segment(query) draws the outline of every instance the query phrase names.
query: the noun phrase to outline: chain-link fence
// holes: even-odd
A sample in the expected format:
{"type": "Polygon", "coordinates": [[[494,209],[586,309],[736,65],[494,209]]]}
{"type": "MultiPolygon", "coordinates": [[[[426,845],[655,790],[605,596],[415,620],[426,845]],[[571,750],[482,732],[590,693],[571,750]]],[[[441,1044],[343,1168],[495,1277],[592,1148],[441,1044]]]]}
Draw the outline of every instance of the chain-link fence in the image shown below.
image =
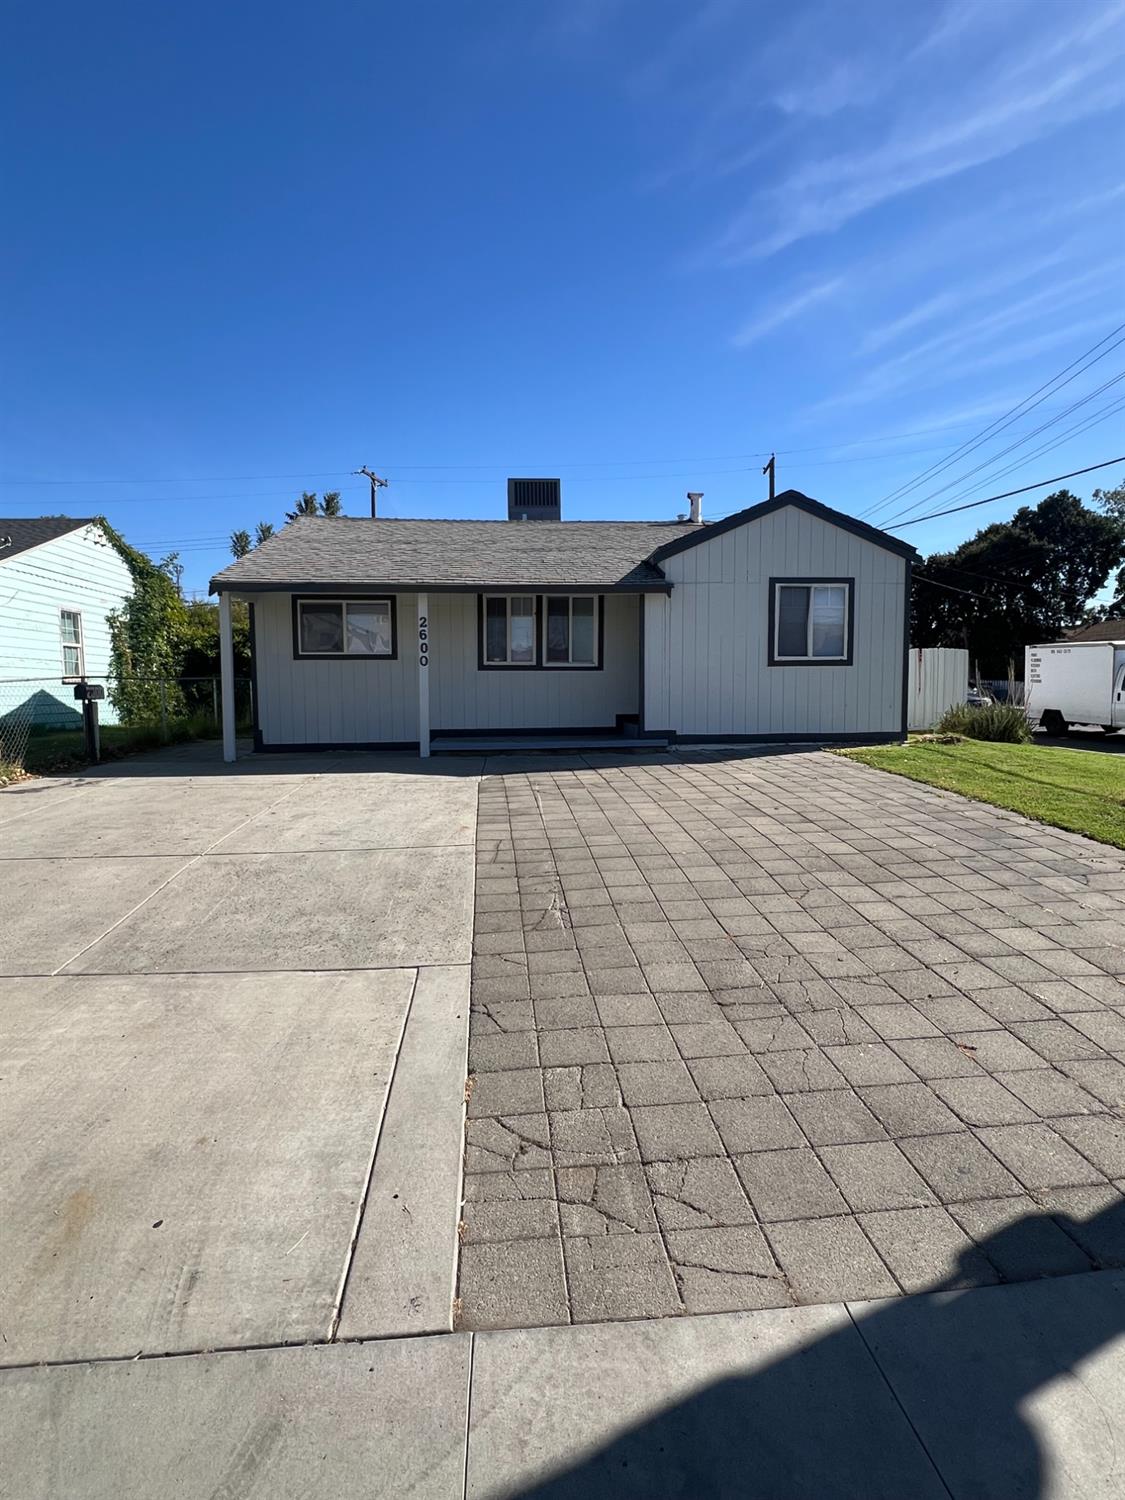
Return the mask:
{"type": "MultiPolygon", "coordinates": [[[[112,756],[176,741],[219,737],[221,733],[221,685],[218,676],[166,678],[138,678],[122,684],[110,678],[86,678],[82,681],[105,690],[97,705],[102,756],[112,756]]],[[[0,771],[43,770],[88,759],[81,701],[75,697],[75,682],[58,678],[0,679],[0,771]]],[[[235,678],[236,723],[242,732],[248,731],[253,717],[252,684],[248,678],[235,678]]]]}

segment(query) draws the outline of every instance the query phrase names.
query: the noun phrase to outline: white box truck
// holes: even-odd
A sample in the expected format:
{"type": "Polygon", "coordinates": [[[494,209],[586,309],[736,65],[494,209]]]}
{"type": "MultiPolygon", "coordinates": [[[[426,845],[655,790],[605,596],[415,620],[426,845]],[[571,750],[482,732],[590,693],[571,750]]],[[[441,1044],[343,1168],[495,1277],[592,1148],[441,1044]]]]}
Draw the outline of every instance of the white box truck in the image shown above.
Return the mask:
{"type": "Polygon", "coordinates": [[[1105,732],[1112,733],[1125,727],[1125,640],[1045,644],[1027,647],[1025,653],[1025,696],[1029,717],[1051,735],[1064,735],[1071,725],[1101,726],[1105,732]]]}

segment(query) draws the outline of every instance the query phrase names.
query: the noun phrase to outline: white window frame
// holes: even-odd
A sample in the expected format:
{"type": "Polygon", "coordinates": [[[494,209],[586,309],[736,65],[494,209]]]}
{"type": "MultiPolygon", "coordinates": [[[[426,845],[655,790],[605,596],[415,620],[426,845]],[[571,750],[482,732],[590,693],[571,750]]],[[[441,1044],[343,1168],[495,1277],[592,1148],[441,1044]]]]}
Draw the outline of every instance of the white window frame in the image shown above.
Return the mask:
{"type": "Polygon", "coordinates": [[[296,608],[295,655],[297,659],[362,661],[395,659],[397,652],[397,626],[394,596],[374,597],[298,597],[295,602],[296,608]],[[386,606],[390,622],[390,649],[386,651],[366,652],[348,651],[348,608],[369,609],[380,605],[386,606]],[[326,651],[322,652],[306,650],[303,643],[302,618],[305,608],[322,608],[326,605],[341,606],[342,648],[338,651],[326,651]]]}
{"type": "Polygon", "coordinates": [[[772,633],[770,659],[773,665],[846,665],[852,662],[851,614],[854,580],[846,578],[828,578],[820,579],[798,578],[788,579],[772,579],[772,633]],[[828,656],[812,654],[814,621],[813,593],[817,588],[838,589],[844,594],[843,649],[841,654],[828,656]],[[809,602],[806,621],[806,653],[799,655],[783,655],[779,648],[781,621],[781,591],[788,588],[800,588],[809,591],[809,602]]]}
{"type": "Polygon", "coordinates": [[[583,593],[575,595],[543,595],[541,634],[541,660],[543,668],[549,670],[595,670],[600,667],[601,621],[601,596],[591,593],[583,593]],[[593,605],[593,660],[573,660],[573,603],[575,599],[590,599],[593,605]],[[549,604],[562,598],[567,602],[568,638],[568,655],[566,661],[549,661],[548,656],[548,622],[549,604]]]}
{"type": "Polygon", "coordinates": [[[59,607],[60,649],[64,682],[77,682],[85,677],[84,627],[81,611],[70,607],[59,607]],[[78,642],[67,641],[63,636],[63,618],[67,615],[73,616],[77,623],[78,642]],[[69,672],[67,668],[66,654],[68,649],[72,650],[77,649],[78,657],[78,672],[69,672]]]}
{"type": "Polygon", "coordinates": [[[483,669],[512,670],[529,670],[539,668],[539,627],[538,616],[540,612],[539,597],[531,591],[509,593],[487,593],[481,595],[481,637],[479,666],[483,669]],[[512,616],[511,603],[514,598],[530,599],[532,603],[532,646],[533,656],[531,661],[512,660],[512,637],[511,628],[512,616]],[[505,638],[506,656],[504,660],[490,658],[488,654],[488,600],[501,599],[505,605],[505,638]]]}

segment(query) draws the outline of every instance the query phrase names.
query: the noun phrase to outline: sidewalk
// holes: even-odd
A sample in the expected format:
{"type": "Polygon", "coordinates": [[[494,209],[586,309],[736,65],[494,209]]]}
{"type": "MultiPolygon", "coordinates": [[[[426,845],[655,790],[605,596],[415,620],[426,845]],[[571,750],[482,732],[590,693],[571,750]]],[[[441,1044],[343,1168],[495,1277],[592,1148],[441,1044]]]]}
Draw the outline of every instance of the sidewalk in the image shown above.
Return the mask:
{"type": "Polygon", "coordinates": [[[558,1327],[9,1370],[0,1377],[0,1493],[25,1500],[109,1500],[351,1497],[508,1500],[721,1500],[736,1496],[936,1500],[1118,1497],[1125,1485],[1125,1271],[1107,1271],[1015,1285],[897,1299],[583,1327],[558,1327]]]}

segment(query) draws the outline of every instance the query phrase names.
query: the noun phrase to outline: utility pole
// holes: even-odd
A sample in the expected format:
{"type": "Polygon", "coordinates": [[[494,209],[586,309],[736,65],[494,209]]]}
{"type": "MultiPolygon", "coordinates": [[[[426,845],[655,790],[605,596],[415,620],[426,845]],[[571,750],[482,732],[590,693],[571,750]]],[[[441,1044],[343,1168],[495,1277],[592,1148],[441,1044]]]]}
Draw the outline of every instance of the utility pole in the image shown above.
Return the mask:
{"type": "Polygon", "coordinates": [[[371,517],[377,518],[377,493],[379,488],[388,486],[389,481],[376,475],[368,467],[362,467],[353,472],[358,475],[362,475],[368,478],[370,483],[371,517]]]}
{"type": "Polygon", "coordinates": [[[773,453],[762,470],[763,475],[769,474],[769,499],[775,499],[775,471],[776,457],[773,453]]]}

